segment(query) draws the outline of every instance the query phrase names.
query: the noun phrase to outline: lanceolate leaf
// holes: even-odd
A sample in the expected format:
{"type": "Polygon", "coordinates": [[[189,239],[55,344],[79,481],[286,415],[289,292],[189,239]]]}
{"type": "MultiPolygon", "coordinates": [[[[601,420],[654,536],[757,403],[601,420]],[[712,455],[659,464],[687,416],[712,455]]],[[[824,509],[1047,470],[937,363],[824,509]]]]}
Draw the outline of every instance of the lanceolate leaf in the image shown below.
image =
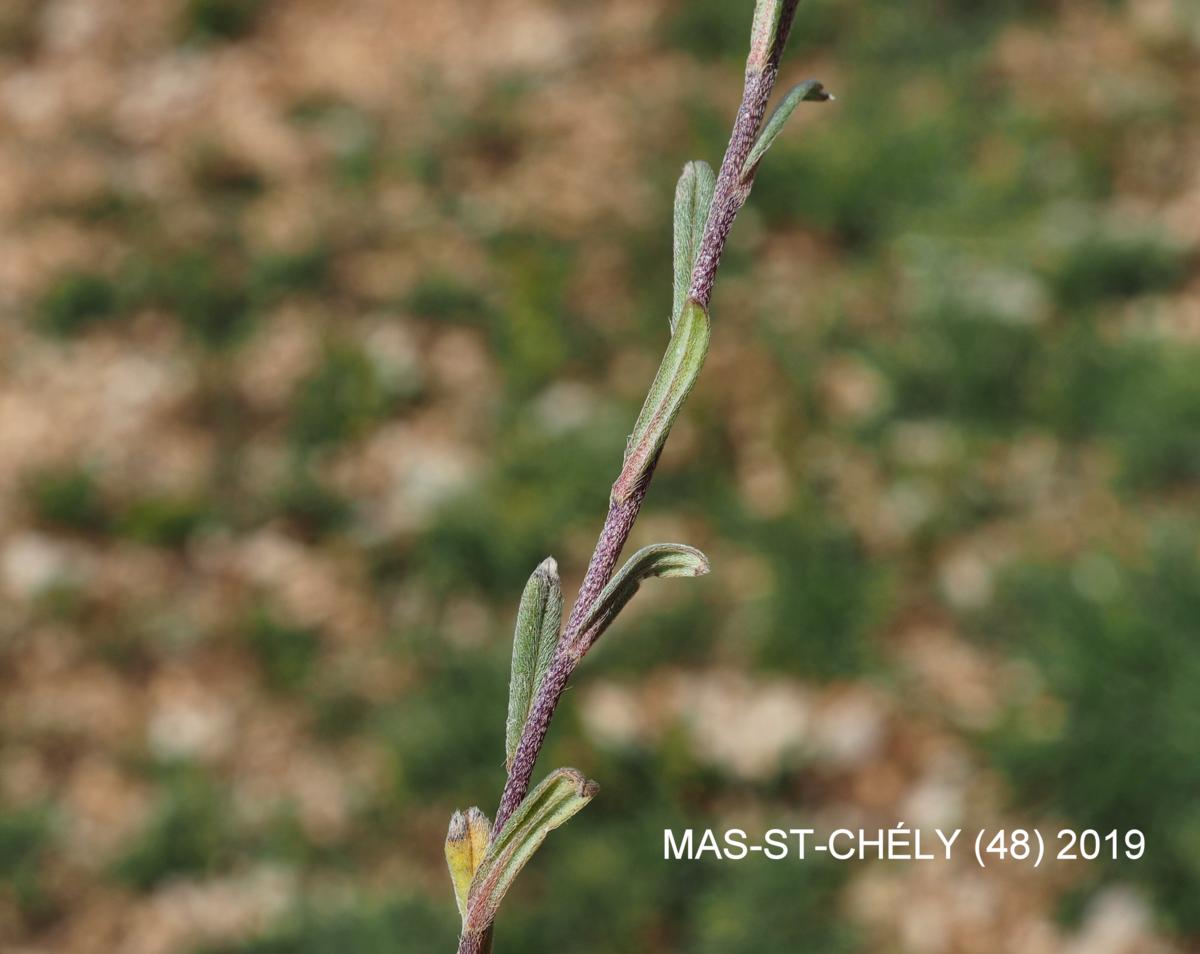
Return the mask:
{"type": "Polygon", "coordinates": [[[794,110],[802,101],[828,101],[835,98],[826,91],[822,83],[814,80],[809,80],[794,87],[787,93],[766,122],[741,169],[741,177],[744,182],[752,175],[757,165],[778,136],[794,110]]]}
{"type": "Polygon", "coordinates": [[[558,641],[562,614],[563,600],[556,562],[553,558],[548,558],[537,567],[527,583],[520,602],[514,636],[508,713],[506,725],[506,763],[510,767],[531,707],[545,673],[553,658],[558,641]]]}
{"type": "Polygon", "coordinates": [[[482,932],[491,924],[504,897],[519,873],[544,841],[549,832],[562,825],[582,809],[597,794],[598,786],[574,769],[560,768],[552,773],[526,797],[493,840],[471,883],[465,929],[482,932]]]}
{"type": "Polygon", "coordinates": [[[702,552],[692,547],[680,544],[657,544],[640,549],[615,574],[590,608],[579,628],[577,641],[567,650],[582,656],[611,623],[634,595],[644,580],[654,577],[696,577],[707,574],[710,569],[709,561],[702,552]]]}
{"type": "MultiPolygon", "coordinates": [[[[760,70],[765,66],[778,41],[778,35],[785,6],[789,6],[789,0],[757,0],[752,26],[750,51],[747,69],[760,70]]],[[[796,0],[790,0],[790,5],[795,6],[796,0]]]]}
{"type": "Polygon", "coordinates": [[[662,448],[683,404],[694,385],[707,354],[710,332],[708,314],[697,301],[689,299],[685,304],[665,354],[627,444],[623,469],[613,488],[613,498],[618,503],[625,502],[646,479],[662,448]]]}
{"type": "Polygon", "coordinates": [[[445,854],[453,885],[460,915],[465,922],[469,889],[473,876],[485,857],[491,833],[491,822],[479,808],[473,807],[466,812],[456,811],[451,819],[445,843],[445,854]]]}
{"type": "Polygon", "coordinates": [[[708,217],[716,182],[715,174],[710,165],[702,160],[686,163],[677,185],[674,209],[674,294],[670,328],[673,335],[687,299],[693,269],[708,217]]]}

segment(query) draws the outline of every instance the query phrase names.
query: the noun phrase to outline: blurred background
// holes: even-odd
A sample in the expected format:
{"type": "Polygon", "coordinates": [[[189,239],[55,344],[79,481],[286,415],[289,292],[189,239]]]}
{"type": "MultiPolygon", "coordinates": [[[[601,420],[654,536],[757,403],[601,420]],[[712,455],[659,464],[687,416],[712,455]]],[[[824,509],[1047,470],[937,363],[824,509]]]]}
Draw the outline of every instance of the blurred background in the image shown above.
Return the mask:
{"type": "MultiPolygon", "coordinates": [[[[343,0],[4,0],[0,24],[0,950],[22,954],[302,954],[452,951],[458,925],[440,852],[450,811],[499,798],[511,627],[522,583],[552,553],[572,594],[595,539],[626,435],[668,336],[672,186],[684,160],[719,160],[739,95],[751,0],[343,0]]],[[[730,245],[713,300],[714,350],[671,441],[632,544],[680,539],[710,553],[712,576],[647,587],[582,668],[551,733],[540,770],[572,764],[601,782],[601,796],[543,849],[508,900],[497,951],[629,952],[1179,952],[1200,950],[1200,73],[1200,7],[1190,0],[807,0],[782,80],[823,79],[838,102],[804,106],[767,159],[730,245]],[[911,826],[1143,829],[1149,845],[1142,861],[977,866],[965,851],[952,863],[664,863],[663,827],[911,826]]]]}

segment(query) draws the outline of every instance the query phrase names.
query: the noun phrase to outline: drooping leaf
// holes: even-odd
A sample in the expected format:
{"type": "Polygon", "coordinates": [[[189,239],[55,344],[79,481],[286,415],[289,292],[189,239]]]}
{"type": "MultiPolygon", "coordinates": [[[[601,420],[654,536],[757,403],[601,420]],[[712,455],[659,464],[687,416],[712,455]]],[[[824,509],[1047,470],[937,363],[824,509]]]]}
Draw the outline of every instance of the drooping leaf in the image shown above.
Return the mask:
{"type": "Polygon", "coordinates": [[[710,565],[706,556],[696,548],[680,544],[658,544],[645,547],[638,551],[617,571],[589,609],[578,630],[579,636],[567,650],[581,656],[607,628],[637,591],[643,581],[653,577],[698,577],[710,572],[710,565]]]}
{"type": "Polygon", "coordinates": [[[575,769],[561,768],[554,771],[525,798],[492,841],[485,856],[472,881],[464,926],[466,930],[481,932],[491,924],[505,895],[520,872],[544,841],[549,832],[562,825],[582,809],[597,794],[598,786],[575,769]]]}
{"type": "Polygon", "coordinates": [[[527,718],[545,673],[553,659],[559,638],[563,601],[556,561],[548,557],[535,570],[527,582],[521,599],[515,628],[506,732],[506,762],[510,768],[527,718]]]}
{"type": "Polygon", "coordinates": [[[695,300],[689,299],[685,304],[674,332],[627,444],[623,469],[613,488],[613,499],[619,503],[628,499],[646,479],[662,448],[683,404],[694,385],[707,354],[710,334],[709,319],[706,310],[695,300]]]}
{"type": "Polygon", "coordinates": [[[767,121],[752,148],[741,170],[741,177],[743,181],[752,175],[757,165],[778,136],[794,110],[802,101],[829,101],[834,99],[819,81],[810,80],[797,85],[789,90],[767,121]]]}
{"type": "Polygon", "coordinates": [[[460,915],[465,922],[469,890],[472,878],[485,857],[491,833],[491,822],[479,808],[473,807],[466,812],[457,811],[452,815],[445,843],[445,854],[460,915]]]}
{"type": "Polygon", "coordinates": [[[673,335],[687,299],[692,273],[707,221],[715,187],[716,177],[712,167],[704,161],[692,161],[685,165],[676,187],[674,210],[674,294],[670,328],[673,335]]]}

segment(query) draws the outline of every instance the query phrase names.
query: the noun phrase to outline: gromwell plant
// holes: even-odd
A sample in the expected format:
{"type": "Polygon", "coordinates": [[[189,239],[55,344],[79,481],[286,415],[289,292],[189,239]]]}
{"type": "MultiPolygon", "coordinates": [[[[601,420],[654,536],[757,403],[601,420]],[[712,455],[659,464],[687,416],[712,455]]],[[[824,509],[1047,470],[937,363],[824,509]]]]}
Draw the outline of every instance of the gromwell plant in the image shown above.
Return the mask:
{"type": "Polygon", "coordinates": [[[480,954],[491,950],[493,926],[505,893],[550,832],[578,813],[598,792],[597,784],[570,768],[558,768],[530,791],[533,771],[556,707],[575,668],[645,581],[657,577],[695,577],[709,572],[709,562],[702,552],[682,544],[659,544],[641,549],[617,570],[617,562],[639,513],[658,460],[672,426],[695,383],[708,352],[710,329],[708,310],[715,278],[729,232],[753,185],[760,162],[800,102],[831,100],[821,83],[809,80],[789,90],[768,119],[766,113],[799,0],[756,0],[743,95],[719,172],[701,160],[687,163],[677,185],[674,210],[674,288],[667,349],[626,445],[622,464],[612,488],[607,516],[570,614],[562,625],[563,599],[556,562],[548,558],[534,570],[524,590],[517,615],[505,739],[507,778],[493,825],[479,808],[453,814],[444,847],[462,923],[458,954],[480,954]]]}

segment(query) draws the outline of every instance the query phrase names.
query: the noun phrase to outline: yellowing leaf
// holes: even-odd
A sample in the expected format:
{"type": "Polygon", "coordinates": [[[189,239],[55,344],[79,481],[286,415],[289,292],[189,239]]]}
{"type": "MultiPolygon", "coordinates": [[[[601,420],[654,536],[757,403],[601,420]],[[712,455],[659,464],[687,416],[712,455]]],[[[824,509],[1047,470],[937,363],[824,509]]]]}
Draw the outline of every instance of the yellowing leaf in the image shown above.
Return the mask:
{"type": "Polygon", "coordinates": [[[460,915],[465,921],[468,895],[472,878],[485,857],[491,833],[491,822],[480,809],[473,807],[466,812],[456,811],[451,819],[445,843],[445,855],[451,878],[460,915]]]}

